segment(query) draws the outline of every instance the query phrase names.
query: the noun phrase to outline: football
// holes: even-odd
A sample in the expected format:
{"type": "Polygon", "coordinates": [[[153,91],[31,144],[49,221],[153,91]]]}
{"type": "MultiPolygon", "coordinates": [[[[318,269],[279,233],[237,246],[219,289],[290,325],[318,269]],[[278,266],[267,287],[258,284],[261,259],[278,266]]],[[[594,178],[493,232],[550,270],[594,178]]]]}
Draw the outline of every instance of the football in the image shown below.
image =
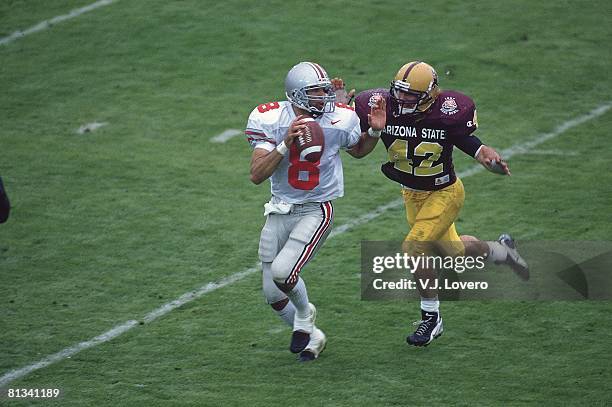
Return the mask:
{"type": "Polygon", "coordinates": [[[305,133],[295,138],[296,147],[300,154],[300,160],[306,160],[312,162],[316,162],[320,160],[324,150],[324,136],[323,131],[319,124],[313,119],[308,119],[306,126],[305,133]]]}

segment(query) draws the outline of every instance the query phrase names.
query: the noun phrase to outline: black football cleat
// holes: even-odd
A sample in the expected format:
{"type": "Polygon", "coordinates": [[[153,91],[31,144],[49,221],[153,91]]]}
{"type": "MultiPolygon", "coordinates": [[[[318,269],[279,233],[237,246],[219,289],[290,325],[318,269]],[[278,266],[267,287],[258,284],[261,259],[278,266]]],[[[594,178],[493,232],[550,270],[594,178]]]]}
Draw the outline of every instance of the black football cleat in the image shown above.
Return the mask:
{"type": "Polygon", "coordinates": [[[294,317],[294,323],[292,336],[290,346],[290,351],[293,353],[301,353],[307,346],[311,339],[311,334],[314,330],[316,317],[316,307],[311,303],[309,303],[310,315],[305,318],[299,318],[296,313],[294,317]]]}
{"type": "Polygon", "coordinates": [[[508,265],[514,272],[520,278],[525,281],[529,280],[530,276],[529,272],[529,268],[525,260],[519,255],[514,239],[508,234],[503,234],[498,238],[498,242],[504,246],[507,250],[508,254],[506,260],[502,263],[508,265]]]}
{"type": "Polygon", "coordinates": [[[407,343],[416,346],[427,346],[435,339],[443,334],[443,326],[442,319],[439,315],[439,313],[433,312],[429,312],[421,310],[422,314],[422,320],[414,323],[419,325],[415,332],[407,337],[407,343]]]}
{"type": "Polygon", "coordinates": [[[302,362],[307,362],[312,361],[316,359],[316,356],[311,351],[305,350],[301,352],[299,356],[299,361],[302,362]]]}
{"type": "Polygon", "coordinates": [[[310,341],[310,334],[300,331],[293,331],[290,346],[290,351],[293,353],[299,353],[303,351],[306,347],[310,341]]]}

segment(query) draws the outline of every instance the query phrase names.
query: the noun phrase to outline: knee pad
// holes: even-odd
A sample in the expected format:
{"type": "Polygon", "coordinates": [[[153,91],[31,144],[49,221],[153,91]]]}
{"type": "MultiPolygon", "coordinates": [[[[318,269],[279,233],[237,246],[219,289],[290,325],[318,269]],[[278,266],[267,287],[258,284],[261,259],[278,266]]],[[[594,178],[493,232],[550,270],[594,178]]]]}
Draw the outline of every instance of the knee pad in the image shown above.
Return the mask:
{"type": "Polygon", "coordinates": [[[292,270],[294,264],[287,259],[282,255],[278,255],[271,265],[271,275],[273,280],[277,283],[284,283],[289,276],[292,270]]]}
{"type": "Polygon", "coordinates": [[[271,268],[271,263],[262,263],[263,272],[262,275],[262,291],[267,303],[271,305],[279,302],[288,297],[278,288],[272,277],[271,268]]]}

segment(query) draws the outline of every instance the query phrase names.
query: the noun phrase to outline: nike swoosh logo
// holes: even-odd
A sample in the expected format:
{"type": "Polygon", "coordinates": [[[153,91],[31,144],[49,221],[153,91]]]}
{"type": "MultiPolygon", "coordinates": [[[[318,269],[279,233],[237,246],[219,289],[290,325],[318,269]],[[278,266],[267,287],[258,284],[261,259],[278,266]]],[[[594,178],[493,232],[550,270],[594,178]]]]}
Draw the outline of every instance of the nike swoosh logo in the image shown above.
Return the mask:
{"type": "Polygon", "coordinates": [[[334,120],[336,121],[331,121],[331,124],[334,125],[340,121],[342,120],[334,120]]]}

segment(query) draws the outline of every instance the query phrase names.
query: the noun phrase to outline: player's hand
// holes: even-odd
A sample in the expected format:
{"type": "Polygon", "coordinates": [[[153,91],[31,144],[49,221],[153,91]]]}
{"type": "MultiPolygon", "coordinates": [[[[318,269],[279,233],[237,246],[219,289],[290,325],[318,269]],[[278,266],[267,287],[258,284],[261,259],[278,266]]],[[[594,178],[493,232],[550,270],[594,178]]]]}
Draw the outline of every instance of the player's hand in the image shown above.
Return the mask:
{"type": "Polygon", "coordinates": [[[306,115],[297,116],[291,124],[287,132],[287,134],[284,140],[286,146],[289,147],[293,143],[294,139],[300,135],[304,134],[305,129],[307,120],[310,117],[306,115]]]}
{"type": "Polygon", "coordinates": [[[345,85],[342,79],[338,77],[331,79],[332,86],[335,94],[336,94],[336,102],[345,104],[350,105],[354,98],[355,93],[355,89],[351,89],[348,93],[345,89],[345,85]]]}
{"type": "Polygon", "coordinates": [[[368,115],[368,122],[370,126],[373,130],[380,130],[384,129],[386,121],[386,100],[383,96],[378,96],[368,115]]]}
{"type": "Polygon", "coordinates": [[[480,150],[476,158],[482,165],[490,171],[504,175],[509,175],[510,177],[511,173],[507,164],[501,157],[497,151],[489,146],[483,145],[480,150]]]}

